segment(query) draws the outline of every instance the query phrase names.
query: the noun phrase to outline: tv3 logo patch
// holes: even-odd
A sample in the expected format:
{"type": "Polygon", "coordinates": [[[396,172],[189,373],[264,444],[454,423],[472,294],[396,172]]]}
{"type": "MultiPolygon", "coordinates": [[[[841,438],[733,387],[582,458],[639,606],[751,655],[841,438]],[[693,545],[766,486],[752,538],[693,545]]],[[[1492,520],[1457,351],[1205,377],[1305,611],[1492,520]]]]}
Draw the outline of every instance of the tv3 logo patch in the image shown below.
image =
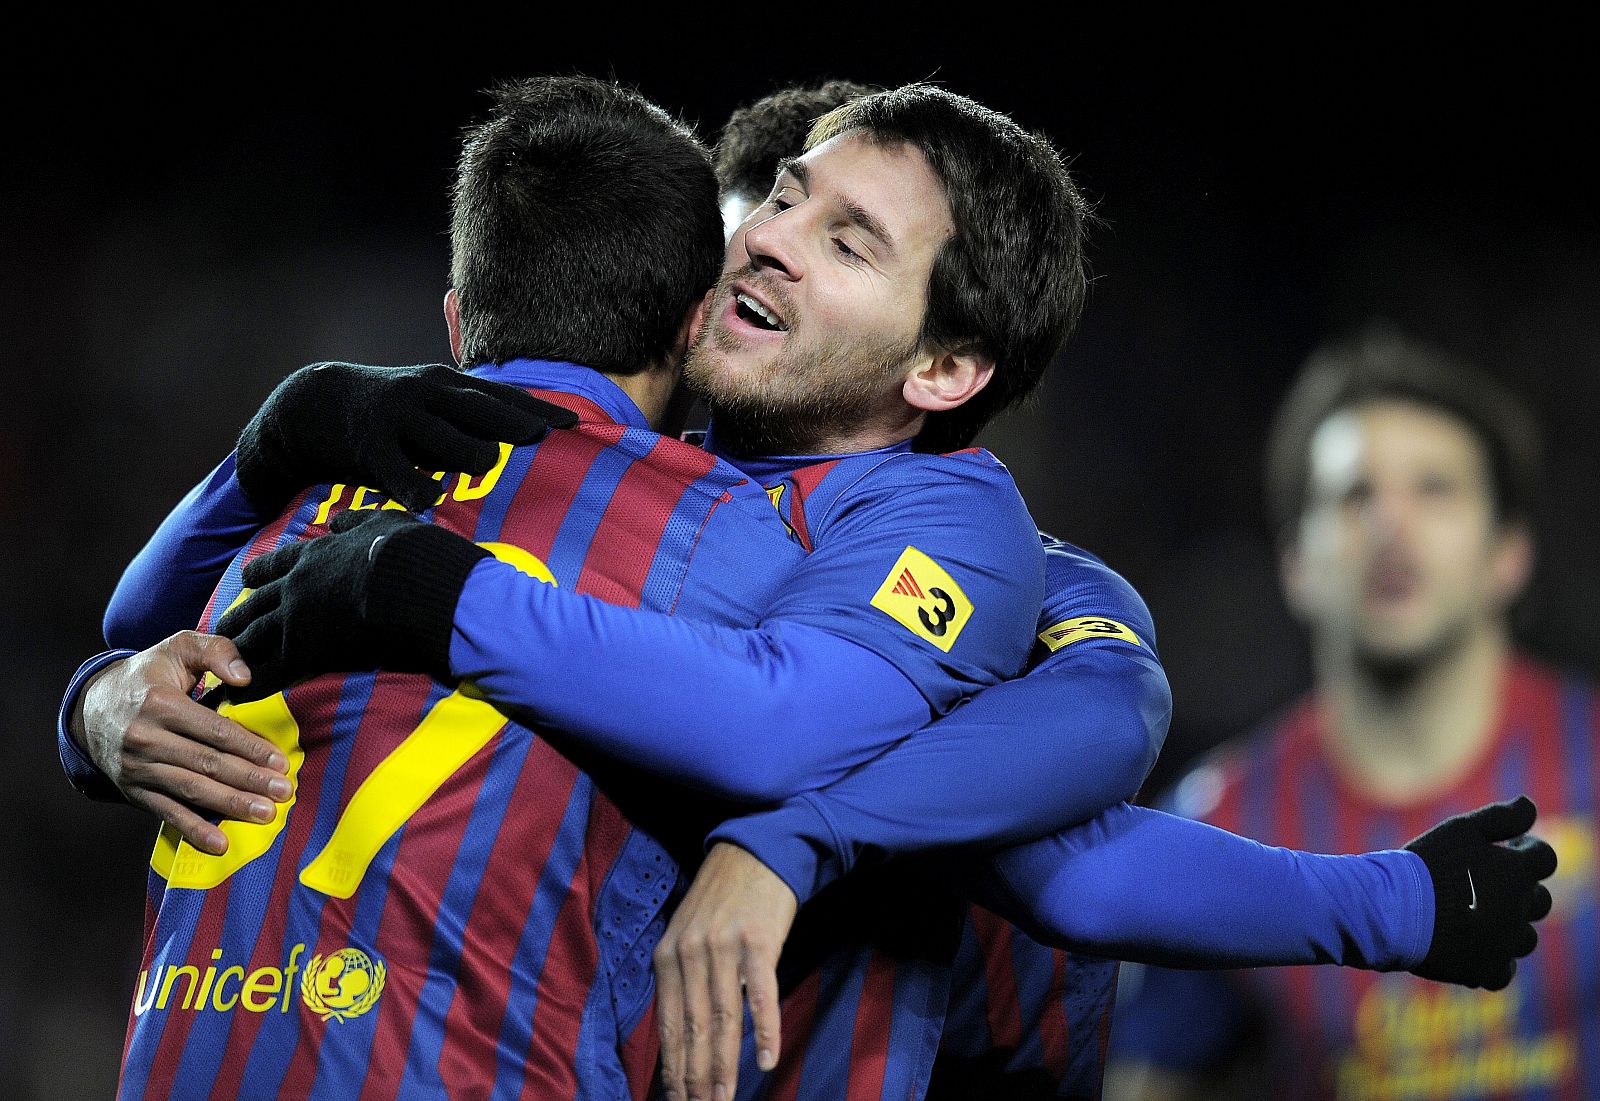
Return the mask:
{"type": "Polygon", "coordinates": [[[908,546],[891,569],[871,601],[872,606],[882,611],[923,639],[945,652],[949,652],[972,615],[973,605],[948,573],[923,552],[908,546]]]}

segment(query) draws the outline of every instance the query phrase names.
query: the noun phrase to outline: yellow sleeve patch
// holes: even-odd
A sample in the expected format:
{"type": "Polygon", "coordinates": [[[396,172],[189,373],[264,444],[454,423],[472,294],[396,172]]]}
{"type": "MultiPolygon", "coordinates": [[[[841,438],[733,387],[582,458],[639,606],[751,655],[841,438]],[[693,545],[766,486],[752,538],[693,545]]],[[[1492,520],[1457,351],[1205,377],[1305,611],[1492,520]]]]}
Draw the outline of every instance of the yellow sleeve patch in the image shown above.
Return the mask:
{"type": "Polygon", "coordinates": [[[872,606],[882,611],[923,639],[945,652],[949,652],[972,615],[973,605],[948,573],[923,552],[908,546],[893,566],[871,601],[872,606]]]}
{"type": "Polygon", "coordinates": [[[1096,638],[1116,638],[1138,645],[1143,645],[1134,632],[1119,622],[1104,618],[1090,616],[1064,620],[1036,636],[1053,652],[1080,641],[1096,638]]]}

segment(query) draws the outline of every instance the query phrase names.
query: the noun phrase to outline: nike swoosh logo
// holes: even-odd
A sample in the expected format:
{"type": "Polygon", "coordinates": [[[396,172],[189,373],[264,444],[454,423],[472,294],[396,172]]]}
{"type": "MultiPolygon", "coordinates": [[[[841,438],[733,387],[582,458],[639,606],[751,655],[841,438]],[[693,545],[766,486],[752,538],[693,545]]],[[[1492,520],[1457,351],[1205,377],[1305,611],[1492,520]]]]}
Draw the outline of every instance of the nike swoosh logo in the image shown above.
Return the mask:
{"type": "Polygon", "coordinates": [[[1470,869],[1466,872],[1469,884],[1470,898],[1468,906],[1469,911],[1477,911],[1478,907],[1478,902],[1474,883],[1470,869]]]}

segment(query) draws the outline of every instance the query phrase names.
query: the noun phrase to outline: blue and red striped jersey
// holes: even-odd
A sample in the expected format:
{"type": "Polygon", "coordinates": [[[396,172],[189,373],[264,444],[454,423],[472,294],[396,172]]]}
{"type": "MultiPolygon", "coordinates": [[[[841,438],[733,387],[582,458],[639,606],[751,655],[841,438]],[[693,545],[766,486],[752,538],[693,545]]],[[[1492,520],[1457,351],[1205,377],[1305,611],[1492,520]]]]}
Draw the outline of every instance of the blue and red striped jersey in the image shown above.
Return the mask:
{"type": "Polygon", "coordinates": [[[1380,974],[1343,968],[1265,968],[1229,973],[1171,972],[1150,968],[1125,992],[1113,1036],[1114,1056],[1180,1070],[1202,1070],[1220,1056],[1253,1016],[1269,1020],[1280,1043],[1272,1096],[1314,1098],[1534,1098],[1573,1101],[1600,1096],[1600,901],[1596,878],[1596,790],[1600,783],[1597,696],[1593,686],[1516,657],[1504,671],[1498,727],[1492,745],[1469,774],[1445,794],[1399,807],[1372,801],[1346,780],[1325,747],[1324,726],[1315,696],[1302,701],[1261,733],[1191,773],[1176,789],[1177,810],[1270,843],[1323,851],[1355,851],[1397,846],[1445,817],[1526,792],[1539,806],[1537,833],[1555,845],[1561,865],[1550,883],[1556,907],[1539,928],[1540,944],[1504,992],[1482,992],[1433,983],[1402,973],[1380,974]]]}
{"type": "MultiPolygon", "coordinates": [[[[467,689],[455,692],[425,677],[382,672],[318,677],[231,714],[279,743],[292,762],[296,794],[269,825],[229,823],[229,855],[213,858],[163,835],[152,860],[149,924],[124,1059],[120,1097],[513,1097],[642,1096],[655,1062],[655,1028],[648,1019],[649,955],[676,877],[671,858],[655,840],[634,829],[591,779],[530,728],[510,721],[467,689]]],[[[585,398],[540,391],[579,412],[584,422],[530,447],[503,450],[500,466],[483,478],[446,478],[431,520],[490,547],[501,558],[555,585],[615,603],[692,615],[708,623],[746,623],[804,557],[759,485],[705,452],[647,431],[619,390],[609,409],[585,398]],[[761,568],[698,578],[700,541],[742,545],[761,568]]],[[[240,594],[240,565],[261,552],[320,533],[338,510],[387,507],[361,487],[323,486],[304,495],[229,567],[201,623],[208,627],[240,594]]]]}

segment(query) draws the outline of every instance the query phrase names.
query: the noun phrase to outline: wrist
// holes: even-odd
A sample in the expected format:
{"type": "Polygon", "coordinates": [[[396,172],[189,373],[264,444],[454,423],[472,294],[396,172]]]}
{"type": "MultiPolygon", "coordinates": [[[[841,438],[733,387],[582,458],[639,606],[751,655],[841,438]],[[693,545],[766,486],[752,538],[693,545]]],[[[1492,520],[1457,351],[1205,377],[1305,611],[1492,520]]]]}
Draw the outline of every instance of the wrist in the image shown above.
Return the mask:
{"type": "Polygon", "coordinates": [[[476,564],[490,556],[487,550],[443,528],[422,524],[384,538],[376,547],[364,597],[364,616],[380,644],[391,651],[385,660],[385,667],[426,673],[446,683],[453,682],[449,658],[456,608],[466,581],[476,564]]]}

